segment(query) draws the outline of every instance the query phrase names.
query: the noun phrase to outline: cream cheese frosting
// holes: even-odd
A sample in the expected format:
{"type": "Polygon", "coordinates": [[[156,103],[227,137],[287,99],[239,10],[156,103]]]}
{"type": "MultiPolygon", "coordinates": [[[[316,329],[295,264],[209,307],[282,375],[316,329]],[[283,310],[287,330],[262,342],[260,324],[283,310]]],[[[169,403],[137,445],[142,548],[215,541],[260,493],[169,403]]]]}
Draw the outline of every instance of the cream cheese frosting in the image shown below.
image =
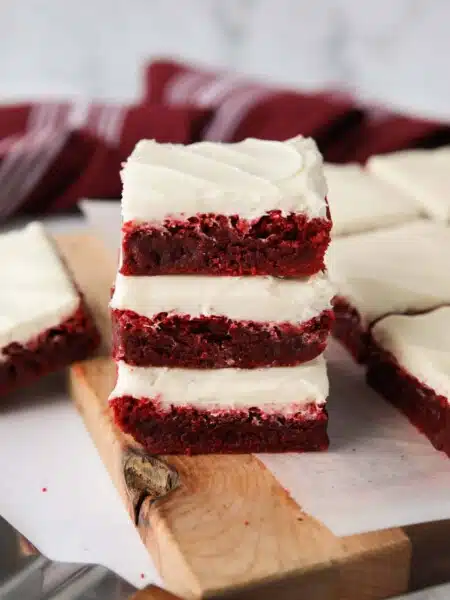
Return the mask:
{"type": "Polygon", "coordinates": [[[304,213],[310,217],[326,217],[326,183],[324,178],[322,157],[313,139],[299,136],[285,142],[261,140],[250,138],[238,143],[229,144],[202,142],[185,146],[178,144],[160,144],[153,140],[143,140],[138,143],[124,166],[121,174],[123,183],[122,208],[123,220],[160,222],[169,217],[187,217],[200,213],[213,213],[227,215],[238,215],[249,220],[258,218],[272,210],[279,210],[283,213],[304,213]]]}
{"type": "MultiPolygon", "coordinates": [[[[23,229],[0,235],[0,278],[2,282],[0,293],[0,349],[14,342],[25,343],[44,331],[59,324],[75,312],[80,302],[79,296],[67,272],[51,242],[46,235],[43,227],[38,223],[32,223],[23,229]]],[[[0,360],[3,355],[0,350],[0,360]]]]}
{"type": "Polygon", "coordinates": [[[395,187],[370,174],[367,170],[356,164],[343,165],[325,164],[324,169],[328,187],[328,200],[333,223],[332,236],[352,234],[399,224],[416,219],[420,216],[420,205],[412,198],[395,187]]]}
{"type": "Polygon", "coordinates": [[[372,157],[368,162],[367,168],[373,173],[409,196],[422,206],[423,210],[429,217],[438,221],[450,221],[450,146],[435,150],[410,150],[372,157]]]}
{"type": "Polygon", "coordinates": [[[450,228],[428,221],[418,221],[397,227],[335,239],[331,242],[327,255],[330,278],[336,287],[336,293],[345,298],[359,311],[364,325],[368,325],[376,319],[389,313],[396,312],[401,313],[427,310],[446,303],[450,303],[450,280],[448,263],[450,254],[450,228]]]}
{"type": "Polygon", "coordinates": [[[187,275],[142,277],[138,276],[125,276],[119,273],[116,279],[115,288],[111,303],[112,309],[131,310],[142,316],[150,318],[162,312],[185,314],[195,317],[216,315],[238,320],[250,320],[262,322],[303,322],[319,315],[323,310],[330,309],[334,290],[325,272],[301,279],[284,279],[267,276],[230,277],[194,276],[187,275]]]}
{"type": "Polygon", "coordinates": [[[450,306],[445,306],[424,314],[416,315],[392,315],[382,319],[373,326],[372,333],[378,345],[393,355],[402,368],[438,394],[450,399],[450,306]]]}
{"type": "Polygon", "coordinates": [[[309,404],[323,405],[328,395],[328,380],[325,361],[321,355],[314,360],[295,367],[289,367],[254,369],[182,369],[162,367],[141,367],[131,366],[120,360],[117,365],[117,382],[110,399],[126,396],[157,399],[163,407],[178,406],[192,406],[212,411],[217,410],[258,407],[268,412],[273,411],[283,413],[297,412],[309,404]]]}

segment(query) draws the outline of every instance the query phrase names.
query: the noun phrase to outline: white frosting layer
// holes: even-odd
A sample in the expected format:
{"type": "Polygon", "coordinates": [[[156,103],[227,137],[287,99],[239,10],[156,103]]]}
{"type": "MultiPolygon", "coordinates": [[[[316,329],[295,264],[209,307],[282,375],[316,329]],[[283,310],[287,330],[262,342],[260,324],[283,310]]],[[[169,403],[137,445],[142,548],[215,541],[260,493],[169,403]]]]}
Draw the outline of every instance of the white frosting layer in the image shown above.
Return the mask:
{"type": "Polygon", "coordinates": [[[156,399],[165,407],[184,405],[199,407],[213,411],[227,409],[258,407],[266,411],[287,412],[296,412],[309,403],[324,404],[328,395],[328,380],[325,361],[322,356],[310,362],[294,367],[255,369],[221,369],[211,370],[177,369],[162,367],[134,367],[122,362],[118,363],[118,376],[116,386],[111,395],[111,399],[127,395],[137,398],[149,398],[156,399]]]}
{"type": "Polygon", "coordinates": [[[393,354],[400,365],[417,379],[440,394],[450,399],[450,307],[442,307],[428,313],[413,316],[393,315],[380,320],[373,328],[373,336],[377,343],[383,348],[393,354]]]}
{"type": "Polygon", "coordinates": [[[445,303],[450,303],[450,281],[449,268],[450,246],[450,228],[427,221],[418,221],[403,226],[341,238],[334,239],[330,245],[327,257],[330,276],[337,289],[338,294],[345,297],[360,313],[365,324],[392,312],[423,311],[445,303]]]}
{"type": "Polygon", "coordinates": [[[370,171],[407,194],[421,205],[424,212],[430,217],[439,221],[450,221],[450,148],[435,150],[421,150],[405,151],[373,157],[369,160],[368,165],[370,171]]]}
{"type": "Polygon", "coordinates": [[[250,139],[234,144],[203,142],[186,146],[174,144],[160,144],[152,140],[143,140],[139,142],[121,172],[123,182],[122,213],[124,221],[130,220],[160,222],[167,217],[188,217],[198,213],[237,214],[246,219],[258,218],[271,210],[280,210],[284,213],[304,213],[311,217],[326,217],[326,185],[323,173],[322,158],[313,139],[299,136],[285,142],[250,139]]]}
{"type": "Polygon", "coordinates": [[[0,235],[0,279],[2,283],[0,291],[0,350],[12,342],[25,343],[43,331],[57,325],[74,313],[80,302],[79,296],[55,249],[46,235],[43,227],[37,223],[32,223],[23,229],[0,235]]]}
{"type": "Polygon", "coordinates": [[[302,322],[317,316],[324,310],[330,308],[334,290],[326,274],[320,273],[313,276],[301,279],[281,279],[268,276],[231,277],[187,276],[159,276],[149,277],[117,275],[114,293],[111,302],[111,308],[133,311],[140,315],[150,318],[161,312],[186,314],[192,317],[205,316],[223,316],[237,320],[250,320],[262,322],[302,322]]]}
{"type": "Polygon", "coordinates": [[[333,224],[333,236],[352,234],[399,224],[412,220],[420,216],[420,207],[411,197],[398,190],[394,187],[373,176],[357,164],[343,165],[337,165],[325,164],[325,171],[328,187],[328,198],[333,224]]]}

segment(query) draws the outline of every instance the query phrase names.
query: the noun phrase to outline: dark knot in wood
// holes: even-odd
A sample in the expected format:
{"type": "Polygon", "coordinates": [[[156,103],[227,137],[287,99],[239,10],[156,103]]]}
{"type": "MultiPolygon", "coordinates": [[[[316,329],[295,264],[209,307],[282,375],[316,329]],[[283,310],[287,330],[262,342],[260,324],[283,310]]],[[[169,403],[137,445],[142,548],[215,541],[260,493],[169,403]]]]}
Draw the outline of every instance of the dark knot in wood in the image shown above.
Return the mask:
{"type": "Polygon", "coordinates": [[[149,498],[153,501],[160,499],[178,487],[179,483],[179,476],[175,469],[161,459],[130,448],[124,453],[123,466],[123,471],[126,487],[133,507],[136,525],[138,525],[140,509],[144,501],[149,498]]]}

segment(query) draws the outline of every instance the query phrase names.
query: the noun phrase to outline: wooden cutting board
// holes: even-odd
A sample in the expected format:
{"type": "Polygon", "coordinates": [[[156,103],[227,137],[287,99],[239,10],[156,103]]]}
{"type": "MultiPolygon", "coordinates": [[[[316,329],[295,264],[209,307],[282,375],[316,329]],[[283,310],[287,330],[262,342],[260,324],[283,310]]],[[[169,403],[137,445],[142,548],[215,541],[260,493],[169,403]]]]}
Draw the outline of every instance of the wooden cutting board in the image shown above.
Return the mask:
{"type": "Polygon", "coordinates": [[[393,529],[338,539],[325,526],[302,511],[264,466],[252,455],[218,455],[187,457],[153,457],[146,455],[134,441],[115,428],[108,410],[107,398],[114,384],[115,368],[108,356],[110,340],[109,316],[107,306],[115,269],[114,261],[100,242],[91,235],[78,235],[58,237],[57,242],[84,294],[104,336],[105,343],[98,357],[75,365],[70,369],[71,393],[98,450],[169,590],[183,598],[272,598],[277,595],[284,600],[304,598],[310,600],[364,600],[385,598],[450,578],[450,522],[427,524],[404,529],[393,529]]]}

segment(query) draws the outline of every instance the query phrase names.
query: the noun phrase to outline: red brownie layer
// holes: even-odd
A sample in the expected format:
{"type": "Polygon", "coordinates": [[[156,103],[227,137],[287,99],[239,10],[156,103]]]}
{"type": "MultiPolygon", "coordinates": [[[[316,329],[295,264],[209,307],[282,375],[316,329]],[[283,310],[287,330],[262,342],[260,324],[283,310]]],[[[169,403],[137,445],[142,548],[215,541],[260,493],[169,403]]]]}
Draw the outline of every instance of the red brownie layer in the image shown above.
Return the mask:
{"type": "Polygon", "coordinates": [[[392,354],[382,349],[372,342],[368,362],[367,381],[370,386],[395,406],[402,411],[417,428],[428,437],[434,447],[450,456],[450,411],[449,400],[445,397],[437,394],[430,388],[401,367],[392,354]]]}
{"type": "Polygon", "coordinates": [[[2,349],[2,357],[0,361],[0,396],[19,386],[24,385],[48,373],[88,357],[98,346],[100,342],[100,336],[91,318],[81,301],[80,305],[74,314],[58,325],[44,331],[36,337],[24,344],[13,342],[2,349]]]}
{"type": "Polygon", "coordinates": [[[194,318],[187,315],[160,313],[150,320],[131,311],[112,310],[113,330],[113,356],[116,361],[122,360],[132,365],[143,366],[165,366],[191,368],[254,368],[266,366],[292,366],[312,360],[324,351],[333,320],[333,312],[329,310],[323,311],[319,316],[298,325],[290,323],[262,323],[250,321],[237,321],[221,316],[203,316],[194,318]]]}
{"type": "Polygon", "coordinates": [[[141,223],[130,221],[125,223],[122,230],[123,236],[122,247],[123,253],[121,273],[127,275],[195,274],[236,276],[247,275],[269,275],[289,277],[296,277],[314,274],[324,269],[324,256],[330,240],[331,221],[330,217],[309,219],[305,214],[282,215],[280,211],[271,211],[264,216],[252,221],[235,216],[228,216],[212,214],[201,214],[185,219],[166,219],[163,224],[141,223]]]}
{"type": "Polygon", "coordinates": [[[322,406],[312,405],[300,413],[286,415],[279,413],[266,413],[257,408],[211,412],[188,406],[173,406],[168,410],[164,410],[158,401],[146,398],[139,399],[124,395],[110,401],[117,425],[125,432],[131,435],[151,454],[187,454],[276,452],[325,450],[328,446],[327,423],[328,419],[326,409],[322,406]]]}
{"type": "Polygon", "coordinates": [[[368,353],[369,339],[369,335],[362,323],[361,317],[358,311],[347,302],[344,298],[337,296],[333,299],[334,320],[332,328],[332,334],[351,354],[358,363],[362,363],[366,361],[368,353]]]}

